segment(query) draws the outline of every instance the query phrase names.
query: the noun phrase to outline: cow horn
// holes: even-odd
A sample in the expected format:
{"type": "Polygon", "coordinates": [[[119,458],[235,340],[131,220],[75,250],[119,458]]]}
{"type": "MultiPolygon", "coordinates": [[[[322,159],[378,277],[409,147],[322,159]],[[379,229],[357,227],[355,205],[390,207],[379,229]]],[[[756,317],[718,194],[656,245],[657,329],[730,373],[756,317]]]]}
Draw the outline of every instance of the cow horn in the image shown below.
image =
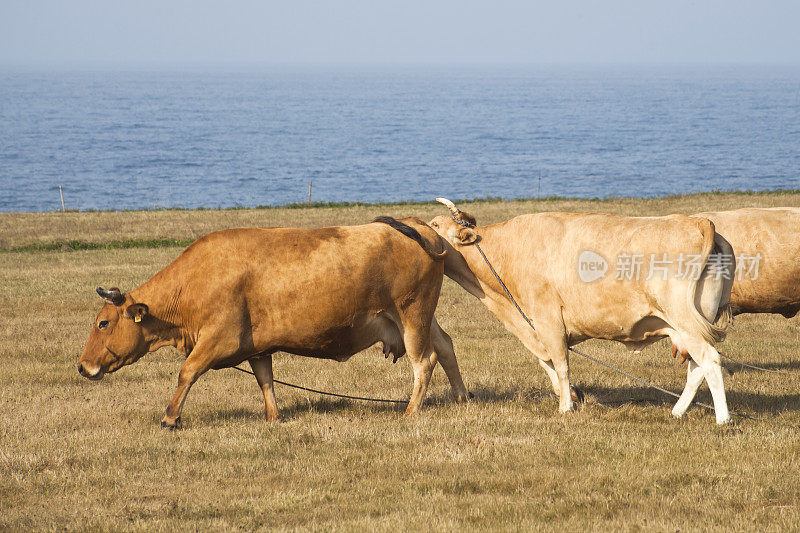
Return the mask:
{"type": "Polygon", "coordinates": [[[107,302],[117,306],[121,305],[125,300],[124,296],[119,289],[115,289],[107,290],[97,286],[96,291],[100,297],[104,299],[107,302]]]}
{"type": "Polygon", "coordinates": [[[461,212],[455,205],[453,202],[445,198],[441,197],[436,197],[436,201],[441,203],[444,205],[449,208],[454,215],[459,215],[461,212]]]}
{"type": "Polygon", "coordinates": [[[473,216],[458,209],[453,202],[445,198],[437,197],[436,200],[449,208],[451,212],[451,217],[455,222],[464,227],[469,228],[475,228],[476,222],[473,216]]]}

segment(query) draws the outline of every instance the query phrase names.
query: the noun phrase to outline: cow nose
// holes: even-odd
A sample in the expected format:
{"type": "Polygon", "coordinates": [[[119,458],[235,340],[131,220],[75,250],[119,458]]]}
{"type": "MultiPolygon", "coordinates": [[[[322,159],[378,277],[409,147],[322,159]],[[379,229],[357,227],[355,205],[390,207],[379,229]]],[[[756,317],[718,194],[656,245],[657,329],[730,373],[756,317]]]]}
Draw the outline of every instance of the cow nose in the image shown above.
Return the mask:
{"type": "Polygon", "coordinates": [[[89,378],[89,375],[84,368],[85,367],[81,364],[79,364],[78,367],[78,371],[81,376],[89,378]]]}

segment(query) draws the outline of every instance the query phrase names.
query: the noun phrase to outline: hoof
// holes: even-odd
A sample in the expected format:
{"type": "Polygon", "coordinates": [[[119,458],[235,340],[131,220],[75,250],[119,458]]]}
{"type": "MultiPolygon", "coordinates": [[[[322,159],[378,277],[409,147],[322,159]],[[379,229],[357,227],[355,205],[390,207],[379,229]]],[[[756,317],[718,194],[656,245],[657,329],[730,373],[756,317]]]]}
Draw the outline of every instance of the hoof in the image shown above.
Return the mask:
{"type": "Polygon", "coordinates": [[[168,424],[166,421],[162,420],[161,424],[161,428],[164,429],[172,430],[176,430],[181,428],[181,418],[179,417],[175,420],[174,424],[168,424]]]}
{"type": "Polygon", "coordinates": [[[468,392],[468,398],[470,399],[474,399],[475,396],[474,395],[472,392],[468,392]]]}
{"type": "Polygon", "coordinates": [[[452,391],[452,395],[456,403],[460,404],[468,402],[468,401],[473,398],[473,394],[469,392],[465,390],[461,392],[452,391]]]}
{"type": "Polygon", "coordinates": [[[570,402],[570,405],[566,406],[559,405],[559,412],[564,415],[575,412],[575,404],[572,402],[570,402]]]}
{"type": "Polygon", "coordinates": [[[467,402],[467,396],[465,395],[454,395],[453,397],[453,401],[457,404],[462,404],[467,402]]]}
{"type": "Polygon", "coordinates": [[[575,387],[571,387],[571,396],[574,403],[578,404],[582,404],[585,400],[585,396],[581,389],[575,387]]]}
{"type": "Polygon", "coordinates": [[[682,418],[685,413],[685,409],[680,409],[676,406],[671,410],[671,414],[674,418],[678,419],[682,418]]]}

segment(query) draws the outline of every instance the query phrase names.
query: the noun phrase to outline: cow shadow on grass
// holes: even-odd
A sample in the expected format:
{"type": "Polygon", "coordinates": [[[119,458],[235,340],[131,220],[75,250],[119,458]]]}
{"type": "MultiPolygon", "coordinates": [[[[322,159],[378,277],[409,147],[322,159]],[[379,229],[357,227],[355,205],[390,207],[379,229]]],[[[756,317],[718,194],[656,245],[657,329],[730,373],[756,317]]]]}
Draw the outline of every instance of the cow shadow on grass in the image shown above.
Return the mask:
{"type": "MultiPolygon", "coordinates": [[[[800,370],[800,360],[784,363],[749,361],[737,358],[737,361],[749,365],[759,367],[770,370],[781,371],[793,371],[800,370]]],[[[732,373],[747,372],[752,372],[757,373],[762,372],[757,369],[744,367],[738,362],[727,360],[723,361],[723,366],[732,373]]],[[[794,378],[800,378],[800,374],[794,378]]]]}
{"type": "MultiPolygon", "coordinates": [[[[576,385],[585,395],[587,404],[594,403],[613,408],[629,405],[650,406],[657,406],[671,409],[677,399],[654,389],[643,386],[616,386],[586,385],[578,383],[576,385]]],[[[756,413],[764,415],[777,414],[784,412],[800,411],[800,394],[768,394],[731,390],[726,390],[726,396],[729,409],[746,413],[756,413]]],[[[473,401],[484,403],[500,403],[518,401],[534,403],[551,402],[557,406],[557,398],[550,388],[522,387],[500,389],[483,386],[469,389],[474,395],[473,401]]],[[[703,387],[698,391],[692,409],[705,409],[695,403],[697,402],[713,405],[713,400],[707,388],[703,387]]],[[[443,404],[449,400],[448,396],[443,396],[443,404]]]]}
{"type": "MultiPolygon", "coordinates": [[[[286,422],[301,418],[311,413],[333,414],[351,412],[356,416],[365,413],[402,415],[406,407],[405,403],[370,402],[348,399],[320,397],[296,400],[280,404],[281,419],[286,422]]],[[[642,406],[657,406],[671,409],[677,399],[650,388],[642,386],[609,386],[576,384],[584,393],[588,404],[594,403],[611,408],[633,405],[642,406]]],[[[745,413],[767,415],[790,411],[800,411],[800,394],[764,394],[727,390],[726,394],[729,409],[745,413]]],[[[557,406],[557,398],[550,388],[522,387],[500,389],[484,386],[477,386],[470,389],[472,396],[470,402],[492,404],[519,401],[533,403],[552,402],[557,406]]],[[[237,421],[248,423],[264,420],[264,408],[250,408],[221,409],[203,414],[199,418],[204,422],[237,421]]],[[[427,395],[421,411],[457,405],[449,391],[427,395]]],[[[713,401],[708,390],[700,388],[694,401],[712,405],[713,401]]],[[[693,403],[692,409],[705,409],[693,403]]]]}
{"type": "MultiPolygon", "coordinates": [[[[405,400],[400,403],[378,402],[351,399],[318,397],[305,399],[299,398],[293,401],[278,402],[282,421],[290,421],[312,413],[336,414],[350,411],[354,413],[387,413],[402,416],[406,408],[405,400]]],[[[533,388],[521,390],[508,390],[498,391],[485,387],[478,387],[470,390],[473,396],[469,401],[481,403],[498,403],[522,399],[533,402],[539,401],[549,396],[556,397],[549,391],[543,391],[533,388]]],[[[247,422],[264,419],[264,411],[260,408],[249,409],[245,408],[228,409],[220,408],[203,416],[207,422],[222,421],[238,421],[247,422]]],[[[420,411],[458,405],[449,390],[426,395],[420,411]]],[[[397,400],[403,397],[400,395],[397,400]]]]}
{"type": "MultiPolygon", "coordinates": [[[[280,408],[281,415],[284,420],[291,420],[312,413],[334,414],[349,411],[362,411],[376,413],[395,413],[398,415],[402,415],[406,408],[406,403],[399,404],[384,402],[368,402],[350,399],[332,398],[319,398],[312,400],[297,400],[280,408]]],[[[427,400],[424,405],[428,405],[427,400]]]]}
{"type": "Polygon", "coordinates": [[[557,402],[557,398],[551,389],[541,389],[533,387],[496,389],[484,386],[478,386],[469,390],[473,395],[472,401],[483,403],[502,403],[516,401],[522,401],[536,403],[550,399],[557,402]]]}
{"type": "Polygon", "coordinates": [[[264,420],[265,415],[263,410],[253,410],[244,408],[226,409],[222,408],[217,410],[198,413],[191,417],[196,424],[217,424],[221,422],[246,422],[248,423],[259,420],[264,420]]]}
{"type": "MultiPolygon", "coordinates": [[[[593,385],[581,387],[589,402],[593,401],[608,407],[620,407],[626,405],[644,405],[667,406],[672,407],[677,399],[650,388],[641,386],[611,387],[593,385]]],[[[727,390],[726,395],[728,406],[731,411],[741,411],[745,413],[776,414],[786,411],[800,411],[800,394],[768,394],[727,390]]],[[[693,408],[703,409],[697,402],[713,405],[713,401],[709,390],[700,389],[693,402],[693,408]]]]}
{"type": "MultiPolygon", "coordinates": [[[[281,402],[279,397],[279,410],[282,421],[290,421],[312,413],[332,414],[353,411],[379,413],[394,413],[401,416],[406,408],[406,403],[375,402],[351,399],[321,397],[314,399],[297,399],[293,401],[281,402]]],[[[236,421],[249,422],[255,420],[264,420],[265,414],[262,405],[258,408],[250,409],[243,408],[229,409],[222,408],[208,413],[209,422],[214,421],[236,421]]],[[[455,402],[448,396],[428,396],[423,404],[423,409],[430,407],[455,402]]]]}
{"type": "MultiPolygon", "coordinates": [[[[614,387],[586,386],[579,384],[575,385],[584,393],[586,403],[595,403],[610,407],[616,407],[633,404],[644,405],[669,405],[669,398],[654,390],[644,387],[614,387]]],[[[499,403],[514,402],[535,403],[550,402],[557,406],[558,398],[550,388],[522,387],[500,390],[488,387],[481,387],[470,390],[475,394],[474,400],[483,403],[499,403]]]]}

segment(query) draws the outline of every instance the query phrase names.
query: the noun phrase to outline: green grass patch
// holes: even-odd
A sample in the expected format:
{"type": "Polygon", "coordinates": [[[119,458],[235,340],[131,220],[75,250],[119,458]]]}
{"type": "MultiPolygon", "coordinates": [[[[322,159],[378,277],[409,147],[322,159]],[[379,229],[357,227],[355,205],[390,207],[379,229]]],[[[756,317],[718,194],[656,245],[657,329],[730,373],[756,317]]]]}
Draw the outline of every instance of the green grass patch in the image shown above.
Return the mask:
{"type": "Polygon", "coordinates": [[[81,240],[55,241],[56,242],[37,243],[0,249],[0,252],[5,253],[43,252],[54,251],[74,251],[108,249],[156,248],[175,247],[185,247],[191,244],[196,239],[174,239],[165,238],[161,239],[131,239],[115,240],[104,242],[93,242],[81,240]]]}

